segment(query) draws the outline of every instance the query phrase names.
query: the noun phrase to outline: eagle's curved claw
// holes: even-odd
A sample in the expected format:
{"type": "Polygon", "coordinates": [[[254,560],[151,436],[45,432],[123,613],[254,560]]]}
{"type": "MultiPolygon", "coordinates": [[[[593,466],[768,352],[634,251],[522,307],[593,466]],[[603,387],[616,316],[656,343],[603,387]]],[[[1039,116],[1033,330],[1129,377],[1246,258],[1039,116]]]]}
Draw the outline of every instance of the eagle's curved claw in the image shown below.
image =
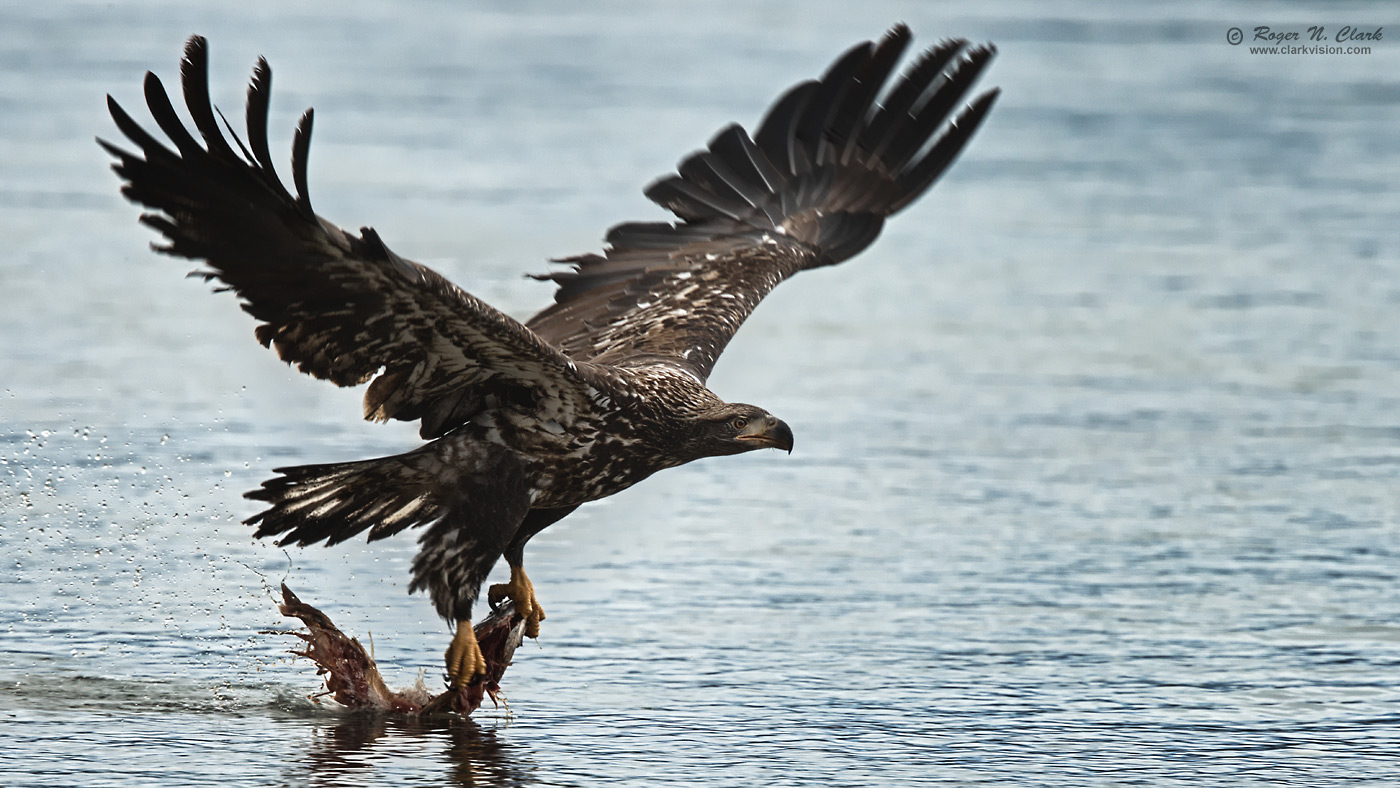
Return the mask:
{"type": "Polygon", "coordinates": [[[509,598],[515,603],[517,613],[525,619],[524,637],[538,638],[540,622],[547,618],[535,596],[532,584],[522,567],[512,565],[509,583],[491,585],[488,590],[488,601],[492,608],[497,608],[504,599],[509,598]]]}
{"type": "Polygon", "coordinates": [[[451,689],[458,689],[472,684],[486,673],[486,663],[476,639],[470,619],[457,622],[456,632],[445,654],[447,676],[451,689]]]}

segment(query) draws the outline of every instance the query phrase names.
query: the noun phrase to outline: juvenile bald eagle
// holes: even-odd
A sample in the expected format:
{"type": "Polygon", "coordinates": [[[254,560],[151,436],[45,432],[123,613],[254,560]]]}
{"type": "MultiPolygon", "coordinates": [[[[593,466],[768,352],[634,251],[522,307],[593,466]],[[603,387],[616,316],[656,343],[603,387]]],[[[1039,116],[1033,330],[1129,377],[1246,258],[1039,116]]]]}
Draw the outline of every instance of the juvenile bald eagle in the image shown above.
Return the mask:
{"type": "Polygon", "coordinates": [[[158,77],[147,72],[144,88],[149,110],[174,150],[140,127],[109,95],[113,121],[140,153],[98,141],[115,158],[124,196],[152,210],[140,219],[165,237],[157,251],[205,262],[204,279],[219,279],[259,323],[255,337],[301,371],[346,387],[370,382],[363,401],[366,419],[419,421],[424,445],[394,457],[285,468],[246,496],[269,506],[246,522],[283,544],[335,544],[367,531],[370,541],[422,526],[409,591],[427,590],[438,613],[456,627],[445,661],[450,686],[466,686],[486,669],[469,623],[479,587],[502,554],[510,566],[510,582],[489,588],[491,604],[510,598],[535,638],[544,615],[521,564],[529,538],[586,502],[612,495],[663,469],[706,457],[794,446],[789,426],[758,406],[724,402],[704,385],[719,355],[758,302],[781,281],[802,270],[840,263],[872,243],[886,219],[918,198],[950,165],[990,110],[998,91],[985,92],[953,115],[995,49],[946,40],[926,51],[882,93],[911,37],[902,24],[877,42],[860,43],[838,58],[821,79],[796,84],[775,103],[753,136],[731,124],[645,193],[680,218],[676,223],[623,223],[608,230],[606,252],[565,258],[566,268],[538,277],[556,282],[555,303],[521,324],[431,271],[392,252],[372,228],[350,234],[313,213],[307,190],[307,159],[313,112],[306,110],[293,137],[291,194],[275,174],[267,134],[271,71],[259,58],[248,90],[246,146],[229,127],[233,148],[209,99],[206,40],[190,38],[181,67],[184,98],[201,140],[181,123],[158,77]]]}

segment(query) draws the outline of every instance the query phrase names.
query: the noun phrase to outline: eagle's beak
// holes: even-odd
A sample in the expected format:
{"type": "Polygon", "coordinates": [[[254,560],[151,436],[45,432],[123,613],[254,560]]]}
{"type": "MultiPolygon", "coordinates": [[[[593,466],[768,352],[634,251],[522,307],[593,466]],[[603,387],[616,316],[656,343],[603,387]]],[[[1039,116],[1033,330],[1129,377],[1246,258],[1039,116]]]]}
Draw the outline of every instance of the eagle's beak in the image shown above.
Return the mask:
{"type": "Polygon", "coordinates": [[[794,440],[793,433],[786,423],[773,417],[751,423],[743,432],[736,436],[738,440],[755,443],[757,447],[782,449],[791,454],[794,440]]]}

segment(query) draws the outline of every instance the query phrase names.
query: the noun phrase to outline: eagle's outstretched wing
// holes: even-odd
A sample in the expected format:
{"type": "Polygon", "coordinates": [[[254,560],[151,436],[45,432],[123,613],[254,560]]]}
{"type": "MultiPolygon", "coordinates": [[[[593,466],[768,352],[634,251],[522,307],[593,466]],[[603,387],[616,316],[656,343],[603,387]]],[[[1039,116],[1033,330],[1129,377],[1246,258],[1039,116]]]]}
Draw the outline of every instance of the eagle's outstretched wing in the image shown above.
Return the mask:
{"type": "Polygon", "coordinates": [[[529,320],[527,326],[577,360],[612,364],[638,359],[667,360],[687,367],[703,380],[734,333],[763,297],[782,280],[801,270],[838,263],[860,252],[876,238],[886,219],[919,197],[945,170],[973,134],[998,95],[996,89],[982,94],[954,117],[953,112],[995,50],[990,46],[968,47],[966,40],[944,41],[922,54],[883,98],[879,95],[911,37],[908,28],[899,24],[882,41],[859,44],[837,60],[820,80],[799,83],[776,102],[752,139],[736,124],[721,130],[704,150],[682,160],[677,173],[648,186],[646,195],[681,218],[680,223],[625,223],[609,230],[605,255],[586,255],[559,260],[573,268],[538,277],[558,282],[555,303],[529,320]]]}
{"type": "Polygon", "coordinates": [[[109,96],[109,109],[119,129],[141,150],[136,154],[98,140],[118,160],[113,169],[125,180],[123,195],[154,210],[141,220],[166,236],[158,251],[207,262],[206,279],[219,278],[241,297],[243,308],[259,321],[256,337],[302,371],[347,387],[374,379],[365,396],[365,418],[420,420],[424,438],[437,437],[466,421],[491,395],[533,408],[541,419],[567,426],[575,415],[588,410],[589,383],[603,389],[605,378],[589,364],[577,364],[530,330],[421,265],[394,255],[371,228],[353,236],[314,214],[307,195],[306,174],[312,111],[304,113],[294,139],[292,165],[296,196],[289,193],[274,171],[266,134],[271,73],[265,60],[259,59],[248,92],[246,148],[230,128],[236,152],[225,137],[209,98],[206,41],[197,35],[188,41],[182,67],[183,94],[203,143],[197,142],[178,118],[158,77],[148,72],[144,92],[155,121],[177,149],[172,151],[144,130],[109,96]]]}

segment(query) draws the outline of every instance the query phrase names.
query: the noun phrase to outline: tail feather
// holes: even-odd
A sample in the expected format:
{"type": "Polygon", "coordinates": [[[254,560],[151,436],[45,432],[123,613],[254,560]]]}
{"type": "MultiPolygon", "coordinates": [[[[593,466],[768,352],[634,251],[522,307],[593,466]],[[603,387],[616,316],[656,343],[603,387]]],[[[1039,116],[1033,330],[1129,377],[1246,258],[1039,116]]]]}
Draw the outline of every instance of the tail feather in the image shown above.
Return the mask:
{"type": "Polygon", "coordinates": [[[368,540],[379,540],[411,527],[427,524],[443,516],[443,503],[433,484],[434,476],[428,455],[413,453],[363,461],[279,468],[274,471],[281,475],[263,482],[260,488],[244,494],[246,498],[271,503],[269,508],[244,522],[257,527],[256,537],[281,536],[277,543],[304,546],[324,541],[330,546],[369,530],[368,540]]]}
{"type": "Polygon", "coordinates": [[[278,468],[275,476],[244,497],[269,503],[269,508],[244,522],[257,526],[256,537],[280,536],[279,545],[337,544],[368,530],[368,540],[382,539],[412,527],[423,526],[419,552],[413,561],[410,591],[426,590],[439,614],[450,621],[468,620],[480,586],[517,532],[530,509],[530,495],[519,458],[507,448],[474,441],[463,435],[449,435],[405,454],[353,462],[278,468]]]}

